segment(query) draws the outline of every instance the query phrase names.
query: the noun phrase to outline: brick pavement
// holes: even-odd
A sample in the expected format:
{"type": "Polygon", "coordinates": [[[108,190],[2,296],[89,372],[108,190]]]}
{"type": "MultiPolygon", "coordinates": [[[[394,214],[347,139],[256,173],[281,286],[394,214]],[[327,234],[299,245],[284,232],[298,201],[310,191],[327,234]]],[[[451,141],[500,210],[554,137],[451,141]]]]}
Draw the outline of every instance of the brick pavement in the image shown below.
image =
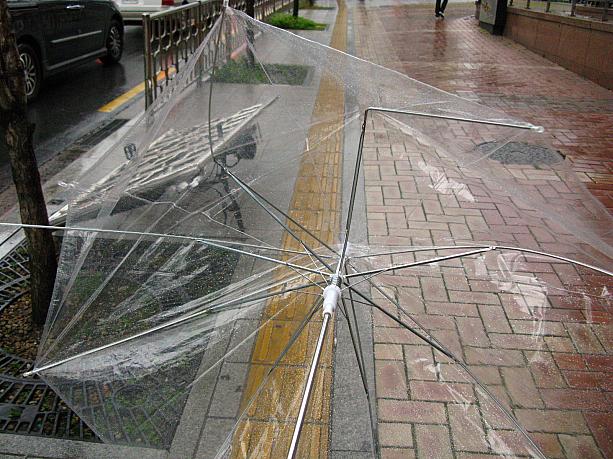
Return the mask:
{"type": "MultiPolygon", "coordinates": [[[[528,257],[511,253],[488,253],[379,277],[380,290],[371,289],[372,296],[388,311],[422,329],[453,352],[520,423],[547,457],[613,458],[613,346],[611,296],[602,286],[610,286],[610,280],[586,269],[540,257],[528,257]]],[[[459,93],[546,127],[555,146],[568,156],[593,194],[612,208],[613,93],[567,71],[509,41],[480,31],[469,15],[471,7],[450,4],[446,21],[435,21],[429,6],[357,6],[353,14],[358,55],[452,92],[459,93]]],[[[457,458],[505,456],[522,457],[535,452],[487,393],[463,369],[382,314],[374,314],[374,328],[379,436],[384,458],[407,457],[457,458]]],[[[374,116],[365,143],[365,168],[369,243],[384,245],[420,245],[459,241],[517,245],[552,251],[567,250],[573,235],[557,238],[535,214],[524,216],[507,196],[489,193],[465,176],[460,182],[469,184],[464,193],[436,193],[437,180],[453,181],[455,170],[447,169],[436,148],[406,140],[384,117],[374,116]]],[[[547,172],[518,167],[509,170],[559,199],[576,199],[547,172]]],[[[438,255],[434,252],[383,257],[372,264],[417,260],[438,255]]]]}
{"type": "Polygon", "coordinates": [[[590,189],[609,208],[613,208],[613,128],[613,92],[608,90],[545,59],[506,38],[494,37],[479,29],[470,15],[474,13],[474,6],[450,4],[446,21],[435,21],[429,5],[359,8],[355,9],[356,45],[359,56],[398,71],[447,91],[454,92],[545,127],[555,147],[567,155],[590,189]]]}

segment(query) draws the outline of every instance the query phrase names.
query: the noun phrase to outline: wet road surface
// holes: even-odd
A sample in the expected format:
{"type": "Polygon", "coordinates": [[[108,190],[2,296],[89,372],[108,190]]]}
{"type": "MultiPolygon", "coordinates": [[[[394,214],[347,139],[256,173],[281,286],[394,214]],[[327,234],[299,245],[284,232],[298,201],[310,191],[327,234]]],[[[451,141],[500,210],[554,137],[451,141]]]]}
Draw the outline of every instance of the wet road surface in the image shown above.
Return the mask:
{"type": "MultiPolygon", "coordinates": [[[[110,113],[104,113],[97,110],[143,81],[143,31],[141,26],[125,26],[125,46],[123,55],[119,64],[105,67],[100,61],[95,60],[57,75],[46,80],[38,99],[27,108],[30,119],[36,126],[34,136],[35,150],[39,165],[45,163],[85,134],[113,117],[119,116],[123,106],[110,113]]],[[[0,192],[11,184],[10,171],[5,147],[0,144],[0,192]]],[[[142,94],[128,103],[144,104],[142,94]]]]}

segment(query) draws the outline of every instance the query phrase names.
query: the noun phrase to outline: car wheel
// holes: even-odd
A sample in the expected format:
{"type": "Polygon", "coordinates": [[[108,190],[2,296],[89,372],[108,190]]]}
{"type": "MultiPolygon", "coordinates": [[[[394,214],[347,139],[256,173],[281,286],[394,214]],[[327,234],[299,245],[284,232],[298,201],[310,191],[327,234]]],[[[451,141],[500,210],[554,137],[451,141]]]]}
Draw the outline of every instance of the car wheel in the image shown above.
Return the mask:
{"type": "Polygon", "coordinates": [[[113,20],[110,26],[106,42],[107,54],[101,58],[102,62],[105,64],[114,64],[120,61],[123,51],[123,31],[119,22],[113,20]]]}
{"type": "Polygon", "coordinates": [[[32,101],[37,97],[42,85],[42,73],[39,58],[34,48],[27,44],[19,44],[18,47],[20,58],[24,66],[25,88],[28,103],[32,101]]]}

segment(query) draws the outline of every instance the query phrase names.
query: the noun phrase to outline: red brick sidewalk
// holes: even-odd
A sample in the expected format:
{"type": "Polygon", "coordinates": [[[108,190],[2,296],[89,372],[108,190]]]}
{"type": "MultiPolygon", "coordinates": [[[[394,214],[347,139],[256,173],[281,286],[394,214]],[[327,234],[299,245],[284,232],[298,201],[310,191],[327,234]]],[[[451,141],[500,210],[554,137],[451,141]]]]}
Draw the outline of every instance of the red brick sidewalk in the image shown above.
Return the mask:
{"type": "MultiPolygon", "coordinates": [[[[483,257],[446,262],[386,278],[384,292],[370,292],[389,312],[409,321],[415,321],[460,358],[523,426],[548,457],[613,458],[613,318],[610,294],[601,290],[610,281],[587,270],[545,259],[490,253],[483,257]],[[401,308],[386,300],[383,294],[399,301],[401,308]]],[[[368,3],[358,5],[353,12],[358,55],[446,90],[463,95],[545,127],[553,138],[554,145],[570,158],[594,194],[611,209],[613,205],[613,93],[575,75],[505,39],[481,32],[472,18],[473,6],[449,5],[446,21],[435,21],[431,7],[415,6],[378,7],[368,3]]],[[[384,458],[447,458],[524,457],[532,452],[508,419],[457,365],[383,315],[375,313],[374,330],[379,436],[384,458]]],[[[438,195],[427,188],[431,177],[406,167],[419,161],[423,148],[407,143],[395,144],[390,129],[375,119],[376,136],[365,142],[365,163],[369,243],[408,245],[418,240],[437,242],[444,239],[509,241],[537,248],[557,243],[495,201],[471,203],[438,195]]],[[[436,153],[429,155],[435,165],[436,153]]]]}
{"type": "Polygon", "coordinates": [[[553,138],[553,145],[568,156],[590,189],[608,208],[613,209],[613,92],[606,89],[567,70],[507,39],[490,35],[478,27],[474,18],[474,6],[449,4],[445,21],[435,21],[431,6],[402,6],[371,8],[357,8],[354,15],[357,51],[359,56],[393,69],[447,91],[476,99],[487,106],[494,107],[544,127],[553,138]]]}

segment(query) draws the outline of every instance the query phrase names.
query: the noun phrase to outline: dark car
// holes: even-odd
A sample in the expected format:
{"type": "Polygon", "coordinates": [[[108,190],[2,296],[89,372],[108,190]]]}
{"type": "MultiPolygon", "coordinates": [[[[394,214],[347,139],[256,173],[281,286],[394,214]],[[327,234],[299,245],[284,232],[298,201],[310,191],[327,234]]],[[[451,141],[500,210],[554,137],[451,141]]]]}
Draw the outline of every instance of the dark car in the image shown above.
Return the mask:
{"type": "Polygon", "coordinates": [[[28,101],[32,100],[38,95],[44,78],[57,73],[67,68],[98,58],[105,64],[113,64],[118,62],[122,55],[124,42],[122,17],[112,0],[8,0],[8,3],[21,58],[24,63],[28,101]]]}

